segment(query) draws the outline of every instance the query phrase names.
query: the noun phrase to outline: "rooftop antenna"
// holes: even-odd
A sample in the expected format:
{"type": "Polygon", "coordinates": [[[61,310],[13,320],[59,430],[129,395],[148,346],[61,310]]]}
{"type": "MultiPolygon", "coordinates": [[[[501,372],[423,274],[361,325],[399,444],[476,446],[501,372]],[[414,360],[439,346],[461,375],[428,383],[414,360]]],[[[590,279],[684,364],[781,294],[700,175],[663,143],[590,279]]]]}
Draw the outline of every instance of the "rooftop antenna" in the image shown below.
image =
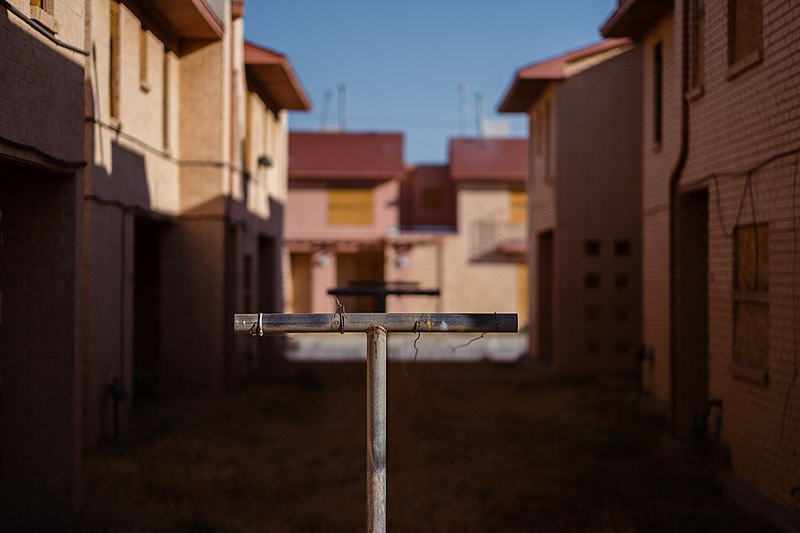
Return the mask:
{"type": "Polygon", "coordinates": [[[485,101],[484,97],[482,93],[476,93],[475,101],[476,107],[475,117],[476,121],[476,131],[477,137],[482,138],[485,136],[484,128],[485,114],[485,101]]]}
{"type": "Polygon", "coordinates": [[[344,83],[339,86],[339,104],[338,111],[339,131],[345,131],[347,123],[347,87],[344,83]]]}
{"type": "Polygon", "coordinates": [[[329,115],[331,101],[333,96],[332,91],[329,90],[325,92],[318,128],[318,130],[323,131],[327,130],[328,115],[329,115]]]}
{"type": "Polygon", "coordinates": [[[458,87],[459,98],[458,99],[458,133],[459,137],[464,137],[466,134],[466,124],[469,111],[468,104],[469,85],[465,83],[461,83],[458,87]]]}

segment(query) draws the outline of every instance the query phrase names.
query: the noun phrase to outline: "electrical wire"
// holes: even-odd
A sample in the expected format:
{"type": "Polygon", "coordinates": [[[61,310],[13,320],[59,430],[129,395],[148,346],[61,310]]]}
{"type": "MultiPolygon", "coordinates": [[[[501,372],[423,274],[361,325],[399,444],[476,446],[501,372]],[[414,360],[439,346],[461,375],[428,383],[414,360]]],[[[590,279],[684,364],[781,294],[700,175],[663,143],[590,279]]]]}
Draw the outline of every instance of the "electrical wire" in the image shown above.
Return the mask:
{"type": "Polygon", "coordinates": [[[30,18],[13,5],[6,0],[0,0],[0,5],[6,8],[41,34],[56,45],[67,49],[85,56],[90,56],[89,52],[65,42],[55,37],[53,33],[36,21],[30,18]]]}

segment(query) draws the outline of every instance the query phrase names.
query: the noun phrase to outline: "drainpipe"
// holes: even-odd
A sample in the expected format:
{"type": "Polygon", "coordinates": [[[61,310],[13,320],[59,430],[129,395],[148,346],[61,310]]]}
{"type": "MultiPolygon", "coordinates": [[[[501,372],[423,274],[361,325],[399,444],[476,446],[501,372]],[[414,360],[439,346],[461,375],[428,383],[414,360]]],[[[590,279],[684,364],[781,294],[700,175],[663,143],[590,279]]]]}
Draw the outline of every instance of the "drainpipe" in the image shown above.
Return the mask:
{"type": "Polygon", "coordinates": [[[669,213],[670,221],[669,228],[670,304],[669,326],[670,330],[670,392],[671,430],[674,435],[677,431],[675,417],[677,404],[676,400],[677,382],[676,378],[677,370],[677,336],[676,332],[677,316],[676,288],[677,284],[677,218],[680,182],[688,155],[689,133],[689,104],[686,96],[688,88],[688,0],[683,0],[681,23],[682,35],[680,99],[681,103],[680,147],[678,157],[670,178],[669,189],[669,213]]]}

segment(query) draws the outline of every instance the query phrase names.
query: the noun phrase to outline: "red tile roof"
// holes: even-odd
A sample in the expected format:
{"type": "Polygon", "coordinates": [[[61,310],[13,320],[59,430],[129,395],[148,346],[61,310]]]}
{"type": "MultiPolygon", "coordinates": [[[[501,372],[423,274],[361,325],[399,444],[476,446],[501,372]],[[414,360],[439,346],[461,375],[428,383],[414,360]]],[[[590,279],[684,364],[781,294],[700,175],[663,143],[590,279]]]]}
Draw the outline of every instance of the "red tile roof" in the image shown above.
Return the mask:
{"type": "Polygon", "coordinates": [[[454,180],[504,180],[523,181],[527,175],[527,139],[520,138],[490,139],[456,138],[450,140],[450,173],[454,180]]]}
{"type": "Polygon", "coordinates": [[[246,71],[248,86],[255,92],[269,105],[274,109],[307,110],[311,109],[311,104],[288,59],[285,55],[278,52],[247,41],[244,46],[246,71]]]}
{"type": "Polygon", "coordinates": [[[516,72],[513,80],[498,108],[499,112],[526,112],[549,82],[566,79],[571,75],[569,67],[577,62],[616,48],[629,45],[630,39],[609,39],[542,61],[519,68],[516,72]]]}
{"type": "Polygon", "coordinates": [[[404,174],[403,153],[403,136],[399,133],[357,133],[335,132],[289,132],[289,176],[291,180],[302,179],[349,179],[386,180],[400,177],[404,174]]]}
{"type": "Polygon", "coordinates": [[[653,26],[673,9],[673,0],[623,0],[602,25],[600,30],[603,37],[628,37],[636,39],[642,38],[653,26]]]}

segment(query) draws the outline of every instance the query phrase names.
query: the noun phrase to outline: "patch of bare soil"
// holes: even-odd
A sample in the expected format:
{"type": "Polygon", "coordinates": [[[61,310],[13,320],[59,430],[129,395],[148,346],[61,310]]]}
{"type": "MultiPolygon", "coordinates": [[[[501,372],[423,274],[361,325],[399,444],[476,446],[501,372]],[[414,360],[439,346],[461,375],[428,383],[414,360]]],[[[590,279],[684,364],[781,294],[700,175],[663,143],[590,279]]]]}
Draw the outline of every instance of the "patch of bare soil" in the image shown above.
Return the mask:
{"type": "MultiPolygon", "coordinates": [[[[418,364],[412,376],[405,376],[398,365],[389,365],[388,524],[389,531],[495,532],[500,531],[723,531],[727,532],[770,531],[764,524],[725,501],[714,481],[715,459],[707,454],[701,458],[669,443],[663,418],[634,407],[629,389],[589,381],[547,378],[520,364],[418,364]]],[[[84,466],[84,510],[76,525],[79,531],[363,531],[365,527],[365,381],[363,364],[290,364],[276,371],[269,381],[225,397],[160,408],[132,420],[120,447],[107,446],[88,458],[84,466]]]]}

